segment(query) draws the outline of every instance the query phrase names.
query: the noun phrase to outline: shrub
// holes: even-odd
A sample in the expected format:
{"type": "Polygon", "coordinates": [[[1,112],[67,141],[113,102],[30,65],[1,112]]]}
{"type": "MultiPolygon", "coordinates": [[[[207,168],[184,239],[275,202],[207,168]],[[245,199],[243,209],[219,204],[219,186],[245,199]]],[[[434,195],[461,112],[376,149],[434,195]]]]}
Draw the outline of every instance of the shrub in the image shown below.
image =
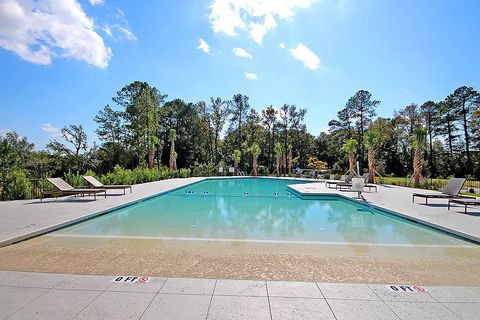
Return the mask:
{"type": "Polygon", "coordinates": [[[30,197],[31,195],[32,186],[24,171],[20,169],[17,169],[8,174],[8,182],[6,186],[6,194],[7,198],[12,200],[25,199],[30,197]]]}
{"type": "Polygon", "coordinates": [[[78,172],[74,173],[73,173],[69,171],[65,173],[64,174],[64,178],[66,182],[75,188],[82,187],[80,186],[85,186],[86,183],[83,177],[78,172]]]}
{"type": "Polygon", "coordinates": [[[182,178],[186,178],[190,176],[190,171],[192,170],[185,168],[183,168],[179,170],[179,177],[182,178]]]}

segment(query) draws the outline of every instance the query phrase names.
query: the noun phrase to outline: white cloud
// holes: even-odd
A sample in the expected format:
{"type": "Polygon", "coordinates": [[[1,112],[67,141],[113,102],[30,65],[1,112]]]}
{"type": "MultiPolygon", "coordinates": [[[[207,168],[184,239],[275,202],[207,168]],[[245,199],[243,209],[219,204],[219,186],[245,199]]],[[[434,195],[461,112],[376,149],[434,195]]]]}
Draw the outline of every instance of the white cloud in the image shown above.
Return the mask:
{"type": "Polygon", "coordinates": [[[308,48],[308,47],[301,43],[300,43],[294,48],[289,50],[289,51],[295,59],[299,60],[299,61],[303,62],[305,68],[312,70],[317,70],[320,66],[320,60],[317,55],[308,48]]]}
{"type": "Polygon", "coordinates": [[[202,38],[200,38],[199,41],[199,47],[198,45],[197,49],[202,51],[206,53],[209,53],[210,51],[210,47],[206,41],[202,38]]]}
{"type": "Polygon", "coordinates": [[[137,40],[136,36],[125,26],[123,26],[119,24],[114,24],[110,25],[105,25],[103,29],[104,32],[108,35],[112,37],[117,40],[121,38],[124,38],[128,40],[135,41],[137,40]],[[117,31],[115,36],[114,31],[117,31]],[[120,34],[120,36],[117,35],[120,34]]]}
{"type": "Polygon", "coordinates": [[[244,74],[246,79],[249,80],[256,80],[258,79],[256,74],[252,73],[245,72],[244,74]]]}
{"type": "Polygon", "coordinates": [[[2,137],[6,136],[7,133],[12,131],[11,129],[5,128],[0,128],[0,137],[2,137]]]}
{"type": "Polygon", "coordinates": [[[329,133],[329,127],[321,127],[320,130],[321,133],[329,133]]]}
{"type": "Polygon", "coordinates": [[[233,52],[236,56],[246,58],[252,59],[253,57],[252,55],[242,48],[239,48],[237,47],[232,49],[233,52]]]}
{"type": "Polygon", "coordinates": [[[42,131],[49,133],[49,135],[51,138],[62,137],[62,135],[61,130],[52,126],[51,123],[46,123],[41,126],[42,131]]]}
{"type": "Polygon", "coordinates": [[[89,3],[93,6],[102,5],[104,4],[104,0],[89,0],[89,3]]]}
{"type": "Polygon", "coordinates": [[[211,11],[209,17],[213,31],[216,33],[223,33],[229,36],[237,36],[237,29],[246,29],[255,42],[261,44],[266,33],[277,26],[277,20],[284,20],[294,15],[294,9],[299,8],[307,8],[316,0],[213,0],[210,6],[211,11]]]}
{"type": "Polygon", "coordinates": [[[280,48],[282,49],[286,49],[285,43],[281,42],[279,45],[280,48]]]}
{"type": "Polygon", "coordinates": [[[2,0],[0,4],[0,46],[19,55],[24,60],[38,64],[49,65],[53,57],[64,57],[84,61],[99,68],[106,68],[112,55],[111,48],[106,46],[102,38],[95,30],[95,25],[93,20],[85,14],[77,0],[46,0],[42,1],[30,0],[2,0]]]}

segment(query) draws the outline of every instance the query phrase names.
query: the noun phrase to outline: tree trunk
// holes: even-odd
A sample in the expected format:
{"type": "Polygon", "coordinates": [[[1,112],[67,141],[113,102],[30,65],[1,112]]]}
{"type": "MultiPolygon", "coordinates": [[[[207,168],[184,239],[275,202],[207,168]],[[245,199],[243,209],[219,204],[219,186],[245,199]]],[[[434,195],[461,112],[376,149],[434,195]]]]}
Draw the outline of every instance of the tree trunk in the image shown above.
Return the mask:
{"type": "Polygon", "coordinates": [[[281,155],[276,155],[276,166],[277,178],[280,174],[280,167],[281,159],[281,155]]]}
{"type": "Polygon", "coordinates": [[[177,169],[176,166],[175,149],[175,142],[172,140],[171,142],[170,155],[169,167],[170,171],[175,171],[177,169]]]}
{"type": "Polygon", "coordinates": [[[162,163],[163,145],[160,139],[160,142],[157,143],[157,167],[159,171],[161,168],[162,163]]]}
{"type": "Polygon", "coordinates": [[[429,141],[429,149],[430,153],[429,156],[429,160],[430,174],[433,176],[431,177],[436,176],[435,171],[433,164],[433,145],[432,136],[431,123],[431,119],[429,115],[428,122],[429,141]]]}
{"type": "Polygon", "coordinates": [[[349,163],[349,170],[351,174],[355,174],[355,168],[354,164],[355,160],[354,158],[354,154],[350,154],[348,155],[349,163]]]}
{"type": "Polygon", "coordinates": [[[373,149],[369,149],[368,152],[368,159],[369,177],[369,182],[371,183],[375,183],[375,152],[373,149]]]}
{"type": "Polygon", "coordinates": [[[414,166],[414,186],[417,187],[419,186],[420,182],[421,173],[422,165],[422,161],[421,148],[418,146],[416,146],[415,150],[413,168],[414,166]]]}
{"type": "Polygon", "coordinates": [[[149,169],[153,169],[154,163],[155,151],[155,147],[153,143],[151,143],[149,148],[149,152],[148,165],[149,169]]]}
{"type": "Polygon", "coordinates": [[[288,156],[288,174],[291,175],[292,167],[292,161],[293,163],[292,155],[292,151],[290,148],[288,156]]]}
{"type": "Polygon", "coordinates": [[[257,159],[254,155],[253,160],[253,175],[256,176],[257,176],[257,159]]]}
{"type": "Polygon", "coordinates": [[[469,144],[470,141],[468,131],[467,111],[465,109],[465,101],[463,101],[462,110],[463,121],[463,125],[465,140],[466,147],[467,163],[467,171],[471,172],[471,160],[469,144]]]}

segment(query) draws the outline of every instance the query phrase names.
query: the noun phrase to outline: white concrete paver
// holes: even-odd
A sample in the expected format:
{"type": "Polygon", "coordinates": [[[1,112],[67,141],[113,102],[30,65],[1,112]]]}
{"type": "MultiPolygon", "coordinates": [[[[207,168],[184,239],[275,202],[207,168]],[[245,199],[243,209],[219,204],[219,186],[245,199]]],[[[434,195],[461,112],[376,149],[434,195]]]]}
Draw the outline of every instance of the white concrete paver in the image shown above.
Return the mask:
{"type": "Polygon", "coordinates": [[[41,273],[32,273],[26,272],[21,274],[21,276],[13,278],[5,283],[7,285],[19,287],[26,287],[45,288],[47,289],[52,288],[56,285],[66,280],[71,277],[71,275],[65,274],[41,273]]]}
{"type": "Polygon", "coordinates": [[[48,289],[32,288],[10,287],[4,286],[0,286],[0,319],[4,319],[8,316],[13,314],[26,305],[30,303],[46,292],[48,292],[48,289]]]}
{"type": "Polygon", "coordinates": [[[95,301],[88,306],[74,318],[75,320],[110,319],[122,320],[123,319],[139,319],[145,311],[156,295],[152,293],[124,292],[103,292],[95,301]]]}
{"type": "Polygon", "coordinates": [[[192,294],[209,295],[213,294],[214,289],[216,280],[210,279],[201,279],[179,278],[169,278],[161,289],[160,293],[186,294],[192,294]]]}
{"type": "Polygon", "coordinates": [[[205,320],[210,302],[212,296],[206,295],[188,295],[166,294],[158,294],[152,302],[141,318],[141,320],[155,320],[159,319],[166,320],[175,320],[179,319],[186,320],[205,320]]]}
{"type": "Polygon", "coordinates": [[[251,281],[175,278],[154,278],[150,280],[155,286],[145,284],[122,284],[122,291],[110,291],[114,276],[64,275],[64,280],[54,285],[53,289],[37,287],[51,287],[53,273],[2,272],[2,277],[13,278],[18,277],[16,282],[10,282],[10,285],[0,284],[0,319],[83,319],[190,319],[194,320],[215,319],[355,319],[477,319],[480,312],[480,302],[469,302],[477,300],[479,294],[469,287],[427,286],[428,293],[406,293],[390,292],[386,285],[336,284],[309,282],[251,281]],[[20,278],[39,283],[26,287],[19,287],[14,284],[24,285],[27,281],[20,278]],[[260,296],[264,289],[269,295],[260,296]],[[216,285],[220,284],[220,290],[216,291],[216,285]],[[326,298],[320,294],[321,289],[326,298]],[[135,289],[127,289],[129,285],[135,289]],[[138,288],[143,285],[146,289],[138,288]],[[225,295],[227,290],[230,295],[225,295]]]}
{"type": "Polygon", "coordinates": [[[298,319],[306,320],[329,319],[334,320],[335,318],[328,305],[324,299],[293,298],[270,297],[270,303],[272,319],[275,320],[300,320],[298,319]]]}
{"type": "Polygon", "coordinates": [[[245,296],[267,296],[266,282],[264,281],[235,280],[217,280],[217,281],[214,293],[216,295],[222,295],[245,296]]]}
{"type": "Polygon", "coordinates": [[[275,281],[267,281],[268,293],[269,297],[287,297],[310,298],[323,298],[322,294],[315,283],[311,282],[297,282],[275,281]]]}
{"type": "Polygon", "coordinates": [[[439,286],[435,286],[430,289],[428,293],[436,300],[440,302],[476,302],[480,303],[480,294],[476,292],[470,288],[466,287],[439,286]]]}
{"type": "Polygon", "coordinates": [[[245,319],[260,320],[270,320],[271,318],[269,308],[269,303],[267,297],[257,297],[235,296],[213,296],[207,318],[209,320],[241,320],[245,319]]]}
{"type": "Polygon", "coordinates": [[[317,283],[324,297],[328,299],[355,300],[381,300],[369,286],[365,284],[352,284],[344,283],[340,284],[334,283],[317,283]]]}
{"type": "Polygon", "coordinates": [[[443,305],[460,317],[464,320],[478,320],[480,317],[480,303],[443,303],[443,305]]]}
{"type": "Polygon", "coordinates": [[[111,285],[111,281],[112,277],[108,276],[86,275],[74,275],[64,280],[66,281],[61,282],[55,286],[55,289],[78,290],[100,291],[104,291],[106,289],[111,285]]]}
{"type": "Polygon", "coordinates": [[[102,292],[94,291],[55,290],[51,290],[51,291],[43,295],[8,318],[10,320],[27,320],[31,319],[42,320],[56,320],[71,319],[74,317],[99,296],[102,292]]]}
{"type": "Polygon", "coordinates": [[[410,302],[387,302],[387,304],[399,318],[403,320],[412,319],[437,320],[450,320],[461,319],[454,313],[444,306],[440,304],[432,303],[410,302]]]}
{"type": "MultiPolygon", "coordinates": [[[[384,302],[378,301],[347,300],[334,300],[326,299],[333,312],[337,320],[348,320],[367,319],[398,320],[398,318],[395,314],[384,302]]],[[[416,318],[410,318],[413,319],[418,319],[416,318]]]]}

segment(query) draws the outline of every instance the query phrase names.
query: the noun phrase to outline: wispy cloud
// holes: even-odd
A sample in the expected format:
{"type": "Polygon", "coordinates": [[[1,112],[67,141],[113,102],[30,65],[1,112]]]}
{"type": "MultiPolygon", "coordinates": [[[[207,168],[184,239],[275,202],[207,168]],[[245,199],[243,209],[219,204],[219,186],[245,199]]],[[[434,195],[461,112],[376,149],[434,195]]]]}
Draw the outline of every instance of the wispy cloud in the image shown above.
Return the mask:
{"type": "Polygon", "coordinates": [[[232,50],[235,55],[239,57],[252,59],[253,57],[252,55],[242,48],[235,47],[237,48],[233,48],[233,50],[232,50]]]}
{"type": "Polygon", "coordinates": [[[51,138],[61,137],[62,135],[61,130],[55,127],[53,127],[51,123],[46,123],[41,126],[42,131],[48,133],[51,138]]]}
{"type": "Polygon", "coordinates": [[[296,47],[289,50],[289,51],[294,58],[302,62],[303,62],[305,68],[312,70],[317,70],[320,66],[320,60],[317,55],[306,46],[304,44],[300,43],[296,45],[296,47]]]}
{"type": "Polygon", "coordinates": [[[236,36],[238,30],[247,30],[250,36],[256,43],[261,44],[266,33],[277,26],[277,21],[286,19],[294,15],[294,10],[298,8],[307,8],[316,0],[279,0],[275,1],[269,0],[213,0],[210,6],[211,11],[209,15],[209,19],[211,23],[212,29],[215,33],[223,33],[228,36],[236,36]]]}
{"type": "Polygon", "coordinates": [[[202,38],[200,38],[199,41],[199,47],[198,45],[197,49],[202,51],[208,54],[210,51],[210,47],[206,41],[202,38]]]}
{"type": "Polygon", "coordinates": [[[279,45],[280,48],[282,49],[286,49],[286,47],[285,43],[281,42],[279,45]]]}
{"type": "Polygon", "coordinates": [[[104,4],[104,0],[89,0],[89,3],[93,6],[103,5],[104,4]]]}
{"type": "Polygon", "coordinates": [[[119,24],[113,24],[109,25],[105,25],[103,29],[104,32],[108,35],[112,37],[116,40],[122,39],[126,39],[132,41],[136,41],[137,39],[136,37],[131,30],[129,30],[127,26],[123,26],[119,24]]]}
{"type": "Polygon", "coordinates": [[[11,0],[0,3],[0,46],[15,53],[23,59],[32,63],[46,65],[51,64],[52,58],[63,57],[84,61],[92,65],[103,69],[107,67],[112,54],[111,48],[106,46],[102,37],[95,31],[96,27],[92,18],[88,17],[77,0],[46,0],[42,1],[30,0],[11,0]]]}
{"type": "Polygon", "coordinates": [[[252,73],[245,72],[244,74],[246,79],[249,80],[257,80],[258,78],[256,74],[252,73]]]}

